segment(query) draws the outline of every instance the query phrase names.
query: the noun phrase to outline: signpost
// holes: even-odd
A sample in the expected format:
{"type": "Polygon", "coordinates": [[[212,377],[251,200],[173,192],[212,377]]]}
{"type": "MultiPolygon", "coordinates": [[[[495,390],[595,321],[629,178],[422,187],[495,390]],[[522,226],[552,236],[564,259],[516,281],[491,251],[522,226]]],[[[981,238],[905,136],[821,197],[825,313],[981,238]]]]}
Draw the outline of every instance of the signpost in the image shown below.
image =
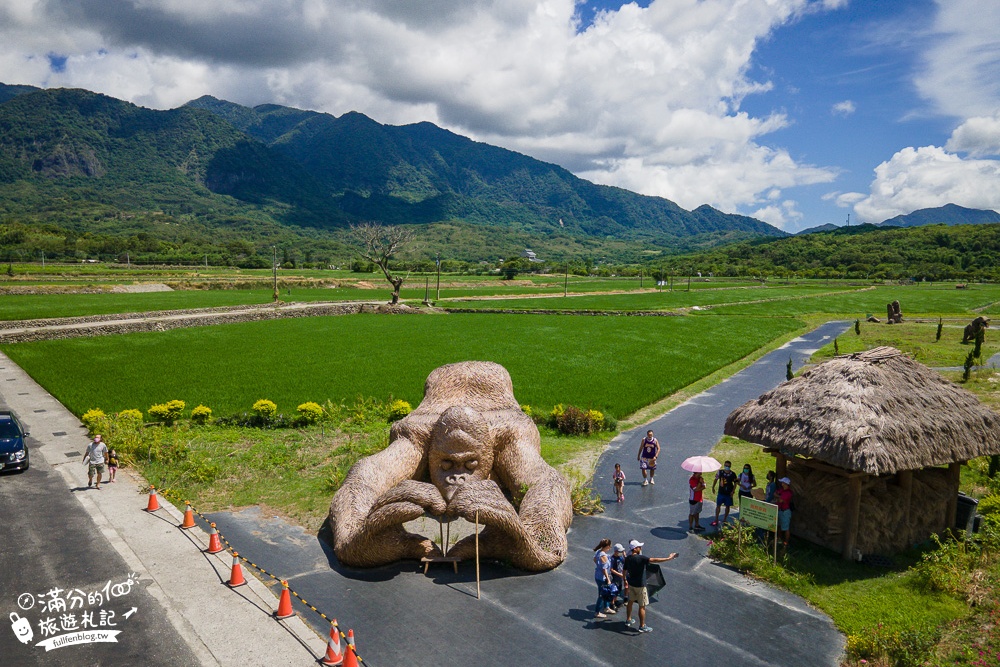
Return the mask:
{"type": "MultiPolygon", "coordinates": [[[[765,502],[754,498],[741,496],[739,508],[740,522],[775,533],[774,561],[776,562],[777,552],[777,533],[778,505],[765,502]]],[[[742,531],[740,531],[740,543],[741,541],[742,531]]]]}

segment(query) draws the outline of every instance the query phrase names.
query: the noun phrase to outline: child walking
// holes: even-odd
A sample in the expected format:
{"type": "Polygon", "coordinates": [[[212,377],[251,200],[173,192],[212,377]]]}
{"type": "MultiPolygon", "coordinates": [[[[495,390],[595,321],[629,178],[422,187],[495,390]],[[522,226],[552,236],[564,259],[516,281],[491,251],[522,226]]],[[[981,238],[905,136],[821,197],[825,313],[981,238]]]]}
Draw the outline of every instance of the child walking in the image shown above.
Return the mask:
{"type": "Polygon", "coordinates": [[[617,499],[617,502],[623,502],[624,498],[624,488],[625,474],[621,468],[620,463],[615,463],[615,470],[613,476],[613,484],[617,499]]]}
{"type": "Polygon", "coordinates": [[[115,480],[117,470],[119,465],[118,456],[116,450],[112,448],[109,453],[108,459],[109,479],[109,483],[113,483],[115,480]]]}

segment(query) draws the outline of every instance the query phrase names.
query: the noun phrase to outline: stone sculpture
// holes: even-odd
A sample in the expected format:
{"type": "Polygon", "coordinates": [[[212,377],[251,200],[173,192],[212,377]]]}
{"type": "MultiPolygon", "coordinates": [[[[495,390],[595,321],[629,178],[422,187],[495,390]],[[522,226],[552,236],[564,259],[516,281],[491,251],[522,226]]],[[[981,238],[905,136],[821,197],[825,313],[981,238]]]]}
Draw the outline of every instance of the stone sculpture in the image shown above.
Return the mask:
{"type": "MultiPolygon", "coordinates": [[[[414,411],[392,426],[389,447],[354,464],[332,501],[329,516],[334,538],[334,550],[341,564],[354,567],[373,567],[405,559],[440,556],[442,550],[427,537],[407,532],[401,524],[427,514],[441,518],[475,520],[485,526],[479,537],[480,557],[504,560],[523,570],[540,571],[556,567],[567,557],[566,533],[573,518],[568,481],[541,458],[539,430],[516,402],[509,373],[500,365],[487,362],[462,362],[437,368],[427,377],[424,400],[414,411]]],[[[474,538],[470,535],[449,549],[448,555],[465,559],[474,556],[474,538]]]]}
{"type": "Polygon", "coordinates": [[[962,343],[966,344],[975,340],[980,333],[989,327],[990,319],[984,316],[979,316],[964,328],[962,343]]]}
{"type": "Polygon", "coordinates": [[[887,324],[902,323],[903,321],[899,301],[897,300],[887,304],[887,324]]]}

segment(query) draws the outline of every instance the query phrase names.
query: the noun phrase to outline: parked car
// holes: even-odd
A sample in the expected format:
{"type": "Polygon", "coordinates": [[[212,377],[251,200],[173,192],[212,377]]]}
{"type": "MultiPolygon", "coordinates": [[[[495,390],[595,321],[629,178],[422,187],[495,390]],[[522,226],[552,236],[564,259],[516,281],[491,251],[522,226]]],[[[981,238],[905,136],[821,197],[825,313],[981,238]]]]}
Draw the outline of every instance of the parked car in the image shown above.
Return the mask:
{"type": "Polygon", "coordinates": [[[14,414],[9,411],[0,411],[0,470],[27,470],[29,466],[29,454],[25,439],[29,434],[24,430],[14,414]]]}

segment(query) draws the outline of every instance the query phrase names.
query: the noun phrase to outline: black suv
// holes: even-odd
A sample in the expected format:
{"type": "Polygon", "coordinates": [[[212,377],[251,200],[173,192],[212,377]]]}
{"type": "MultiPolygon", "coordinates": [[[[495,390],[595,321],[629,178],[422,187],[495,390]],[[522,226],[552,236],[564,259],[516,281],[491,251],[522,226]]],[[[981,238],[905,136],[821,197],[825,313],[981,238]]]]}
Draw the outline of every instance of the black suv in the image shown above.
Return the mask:
{"type": "Polygon", "coordinates": [[[24,430],[14,414],[9,411],[0,411],[0,470],[27,470],[29,466],[29,454],[24,438],[29,435],[24,430]]]}

